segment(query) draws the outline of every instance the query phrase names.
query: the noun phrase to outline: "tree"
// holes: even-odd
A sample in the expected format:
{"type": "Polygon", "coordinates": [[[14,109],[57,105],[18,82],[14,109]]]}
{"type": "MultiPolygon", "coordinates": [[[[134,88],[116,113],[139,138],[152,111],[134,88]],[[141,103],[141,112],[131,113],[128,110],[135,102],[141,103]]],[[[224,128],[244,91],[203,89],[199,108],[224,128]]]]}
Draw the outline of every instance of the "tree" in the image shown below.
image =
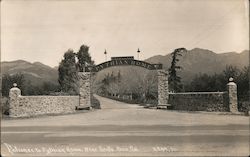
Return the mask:
{"type": "Polygon", "coordinates": [[[119,69],[117,76],[117,79],[118,83],[121,83],[121,74],[119,69]]]}
{"type": "Polygon", "coordinates": [[[27,87],[23,93],[23,95],[45,95],[46,92],[42,90],[41,86],[35,86],[31,84],[30,84],[28,88],[27,87]]]}
{"type": "Polygon", "coordinates": [[[58,85],[50,82],[44,82],[41,86],[41,88],[43,95],[50,95],[50,94],[55,92],[59,92],[59,88],[58,85]]]}
{"type": "Polygon", "coordinates": [[[107,96],[109,92],[108,93],[109,80],[109,76],[110,78],[109,74],[110,73],[106,74],[104,78],[103,77],[103,81],[102,79],[99,83],[95,83],[98,84],[95,86],[98,86],[96,92],[98,93],[96,94],[106,95],[107,96]]]}
{"type": "Polygon", "coordinates": [[[85,45],[82,45],[76,55],[77,55],[78,61],[77,65],[79,69],[81,72],[85,70],[85,67],[89,65],[93,65],[94,63],[95,62],[91,60],[91,57],[89,53],[89,47],[85,45]]]}
{"type": "Polygon", "coordinates": [[[20,73],[12,75],[6,74],[4,75],[2,79],[2,94],[3,96],[7,96],[9,95],[9,91],[13,86],[14,83],[17,83],[18,88],[20,88],[23,92],[24,90],[24,81],[25,83],[24,75],[20,73]]]}
{"type": "Polygon", "coordinates": [[[183,67],[177,65],[177,62],[180,60],[176,57],[181,56],[182,56],[182,53],[188,51],[184,48],[177,48],[179,49],[175,49],[174,52],[171,53],[172,58],[171,67],[169,69],[169,86],[170,90],[175,91],[173,92],[177,92],[181,91],[182,88],[181,79],[177,74],[177,70],[179,70],[183,67]]]}
{"type": "Polygon", "coordinates": [[[61,87],[61,89],[63,92],[67,92],[73,94],[74,94],[78,93],[77,78],[77,68],[76,64],[75,55],[73,51],[74,50],[69,49],[64,55],[64,59],[60,62],[58,70],[59,74],[59,78],[58,80],[61,87]]]}
{"type": "Polygon", "coordinates": [[[225,78],[223,74],[222,73],[218,74],[214,73],[216,74],[211,75],[205,74],[200,74],[195,76],[191,82],[190,85],[185,88],[187,90],[185,91],[190,91],[194,92],[195,91],[206,92],[210,92],[225,91],[226,90],[226,86],[227,82],[225,82],[225,78]]]}
{"type": "Polygon", "coordinates": [[[224,81],[228,82],[229,78],[231,77],[235,79],[237,79],[240,73],[240,71],[236,66],[228,65],[230,66],[226,66],[226,67],[223,71],[223,73],[225,77],[226,80],[224,81]]]}
{"type": "Polygon", "coordinates": [[[59,77],[58,81],[61,87],[61,90],[64,92],[71,94],[77,94],[79,93],[78,88],[78,72],[80,71],[84,71],[86,66],[90,65],[94,65],[94,61],[91,60],[91,57],[88,51],[89,51],[89,47],[85,45],[82,45],[77,53],[74,53],[72,49],[69,49],[64,55],[64,59],[60,62],[58,71],[59,73],[59,77]],[[77,56],[77,61],[76,59],[77,56]]]}
{"type": "Polygon", "coordinates": [[[244,67],[240,72],[237,80],[235,81],[237,81],[238,91],[239,99],[246,100],[250,101],[249,100],[250,90],[249,84],[250,86],[249,82],[250,78],[249,79],[250,75],[249,77],[250,70],[250,66],[246,67],[244,67]]]}
{"type": "Polygon", "coordinates": [[[249,67],[245,67],[241,70],[234,66],[227,66],[221,73],[217,74],[210,75],[206,74],[202,74],[196,75],[193,79],[190,84],[186,85],[186,91],[209,91],[213,92],[220,91],[226,91],[227,89],[227,84],[229,80],[230,76],[234,78],[234,81],[237,85],[237,91],[239,100],[245,100],[249,98],[248,93],[249,95],[249,82],[248,84],[249,78],[249,67]]]}

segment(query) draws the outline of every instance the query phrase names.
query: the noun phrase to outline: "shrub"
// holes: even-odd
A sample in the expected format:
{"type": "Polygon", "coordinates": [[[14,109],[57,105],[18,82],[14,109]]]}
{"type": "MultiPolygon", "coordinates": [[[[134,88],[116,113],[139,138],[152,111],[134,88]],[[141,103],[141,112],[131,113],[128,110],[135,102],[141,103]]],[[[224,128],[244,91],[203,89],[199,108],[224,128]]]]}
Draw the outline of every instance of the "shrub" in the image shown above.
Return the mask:
{"type": "Polygon", "coordinates": [[[91,98],[91,107],[95,109],[101,109],[100,103],[98,99],[96,99],[93,95],[91,98]]]}
{"type": "Polygon", "coordinates": [[[2,97],[1,100],[1,107],[2,115],[9,115],[9,99],[6,97],[2,97]]]}
{"type": "Polygon", "coordinates": [[[239,111],[241,112],[248,113],[249,110],[250,112],[250,102],[248,101],[239,101],[238,106],[239,111]]]}

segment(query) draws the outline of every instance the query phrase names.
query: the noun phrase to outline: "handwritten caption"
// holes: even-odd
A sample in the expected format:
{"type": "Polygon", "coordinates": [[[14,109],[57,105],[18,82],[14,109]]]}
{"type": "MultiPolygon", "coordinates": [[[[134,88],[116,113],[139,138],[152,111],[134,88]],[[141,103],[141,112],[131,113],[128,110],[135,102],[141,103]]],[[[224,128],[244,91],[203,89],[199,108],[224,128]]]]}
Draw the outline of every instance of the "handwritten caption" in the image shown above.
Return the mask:
{"type": "MultiPolygon", "coordinates": [[[[67,153],[71,154],[78,153],[108,153],[125,152],[129,152],[131,153],[136,152],[140,152],[140,149],[137,147],[132,145],[126,146],[107,146],[87,147],[78,147],[63,146],[65,147],[60,146],[56,146],[44,147],[46,146],[36,147],[37,146],[29,147],[28,146],[24,147],[18,146],[6,143],[3,143],[11,154],[26,153],[34,154],[37,153],[44,154],[48,155],[61,153],[62,154],[67,153]]],[[[169,146],[153,146],[150,151],[155,152],[173,152],[177,151],[177,149],[173,147],[169,146]]]]}

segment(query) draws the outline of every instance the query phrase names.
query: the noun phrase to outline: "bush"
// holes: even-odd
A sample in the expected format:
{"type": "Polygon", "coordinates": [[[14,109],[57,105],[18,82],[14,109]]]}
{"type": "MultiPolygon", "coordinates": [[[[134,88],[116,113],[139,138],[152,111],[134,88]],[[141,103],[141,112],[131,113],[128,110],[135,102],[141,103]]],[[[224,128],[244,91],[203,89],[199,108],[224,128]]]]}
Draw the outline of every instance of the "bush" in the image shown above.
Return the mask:
{"type": "Polygon", "coordinates": [[[150,99],[146,100],[147,105],[148,104],[151,104],[155,106],[157,106],[158,102],[157,99],[150,99]]]}
{"type": "Polygon", "coordinates": [[[100,103],[98,99],[96,99],[93,95],[91,98],[91,107],[95,109],[101,109],[100,103]]]}
{"type": "Polygon", "coordinates": [[[250,102],[248,101],[239,101],[238,106],[239,112],[249,113],[247,112],[250,111],[250,102]]]}
{"type": "Polygon", "coordinates": [[[26,85],[27,87],[22,92],[23,95],[52,95],[52,94],[60,91],[60,89],[59,85],[49,82],[45,82],[41,85],[35,85],[37,86],[31,85],[26,85]]]}
{"type": "Polygon", "coordinates": [[[2,97],[1,100],[1,107],[2,115],[9,115],[9,99],[6,97],[2,97]]]}
{"type": "Polygon", "coordinates": [[[2,96],[6,96],[5,97],[9,96],[9,91],[13,86],[14,83],[17,83],[19,89],[20,88],[23,92],[25,88],[24,81],[25,83],[24,75],[20,73],[12,75],[6,74],[4,74],[2,78],[2,87],[1,85],[2,96]]]}

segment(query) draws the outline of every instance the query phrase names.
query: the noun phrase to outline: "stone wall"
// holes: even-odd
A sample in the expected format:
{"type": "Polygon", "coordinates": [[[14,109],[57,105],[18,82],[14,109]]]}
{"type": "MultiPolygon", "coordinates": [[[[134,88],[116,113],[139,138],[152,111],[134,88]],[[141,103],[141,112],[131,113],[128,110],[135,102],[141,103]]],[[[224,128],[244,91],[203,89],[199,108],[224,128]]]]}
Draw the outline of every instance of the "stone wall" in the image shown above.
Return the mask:
{"type": "Polygon", "coordinates": [[[229,81],[228,85],[227,83],[228,98],[229,98],[228,102],[229,108],[231,112],[236,113],[238,112],[238,106],[237,102],[238,104],[237,93],[237,87],[236,83],[233,82],[233,78],[230,78],[229,81]]]}
{"type": "Polygon", "coordinates": [[[10,90],[10,97],[9,116],[12,117],[27,117],[39,115],[50,114],[54,114],[71,113],[75,112],[75,108],[79,105],[79,96],[21,96],[21,90],[16,87],[15,87],[10,90]]]}
{"type": "Polygon", "coordinates": [[[189,93],[169,93],[169,104],[173,105],[172,106],[172,109],[176,110],[195,111],[212,111],[223,112],[227,112],[229,111],[228,98],[228,93],[226,92],[191,92],[189,93]]]}
{"type": "Polygon", "coordinates": [[[163,70],[157,70],[158,74],[158,106],[167,106],[169,97],[168,90],[168,75],[167,71],[163,70]]]}
{"type": "Polygon", "coordinates": [[[91,73],[89,72],[80,72],[78,73],[79,81],[79,86],[80,102],[80,106],[78,106],[79,110],[81,108],[90,108],[91,106],[91,99],[93,92],[92,94],[91,79],[91,73]]]}
{"type": "Polygon", "coordinates": [[[12,104],[12,106],[10,106],[10,110],[9,112],[11,117],[26,117],[38,115],[51,114],[71,113],[75,112],[75,108],[79,105],[79,96],[20,96],[16,99],[18,103],[12,104]]]}
{"type": "Polygon", "coordinates": [[[10,89],[9,98],[10,96],[9,115],[11,117],[26,117],[39,115],[50,114],[54,114],[71,113],[75,112],[76,109],[90,109],[91,107],[91,99],[92,95],[91,86],[91,73],[89,72],[80,72],[78,73],[79,81],[79,96],[21,96],[21,91],[18,87],[17,89],[17,84],[14,84],[14,87],[10,89]]]}

